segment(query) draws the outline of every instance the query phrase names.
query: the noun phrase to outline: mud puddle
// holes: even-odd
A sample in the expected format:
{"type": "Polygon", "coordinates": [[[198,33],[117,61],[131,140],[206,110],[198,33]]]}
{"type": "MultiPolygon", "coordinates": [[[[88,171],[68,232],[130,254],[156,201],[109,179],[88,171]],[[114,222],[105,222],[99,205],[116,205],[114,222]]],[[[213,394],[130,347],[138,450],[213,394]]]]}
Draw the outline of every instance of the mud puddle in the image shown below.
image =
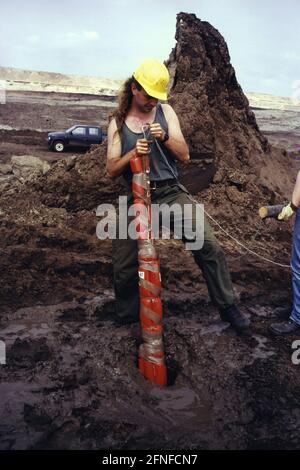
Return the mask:
{"type": "Polygon", "coordinates": [[[300,384],[290,360],[289,341],[273,339],[266,328],[272,319],[267,317],[267,312],[272,312],[272,302],[268,306],[268,297],[260,298],[261,305],[248,299],[247,311],[253,310],[251,331],[246,335],[239,335],[226,324],[220,321],[214,308],[208,303],[204,316],[199,315],[199,308],[183,315],[168,314],[165,320],[165,341],[169,370],[173,371],[173,382],[166,388],[157,387],[145,380],[136,368],[139,325],[117,327],[105,312],[110,310],[111,296],[100,295],[95,299],[88,298],[79,302],[64,302],[54,305],[23,308],[2,316],[1,339],[7,343],[7,364],[0,369],[1,417],[1,449],[60,449],[64,448],[85,449],[171,449],[245,448],[274,446],[274,439],[278,448],[295,448],[299,443],[298,435],[292,439],[283,437],[293,435],[293,429],[299,425],[298,402],[300,384]]]}

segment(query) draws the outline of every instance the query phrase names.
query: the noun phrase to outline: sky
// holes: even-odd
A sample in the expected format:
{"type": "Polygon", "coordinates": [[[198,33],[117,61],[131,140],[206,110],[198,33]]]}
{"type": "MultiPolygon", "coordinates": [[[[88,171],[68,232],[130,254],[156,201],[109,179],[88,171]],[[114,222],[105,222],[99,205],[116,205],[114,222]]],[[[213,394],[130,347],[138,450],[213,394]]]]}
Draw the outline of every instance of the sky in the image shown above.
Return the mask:
{"type": "Polygon", "coordinates": [[[1,2],[0,17],[0,65],[25,69],[123,79],[131,75],[142,60],[147,57],[155,57],[162,60],[167,59],[175,43],[176,14],[182,11],[195,14],[200,19],[210,22],[224,37],[228,46],[232,64],[235,69],[238,80],[245,92],[269,93],[280,96],[300,96],[300,0],[115,0],[53,0],[49,2],[38,0],[12,0],[1,2]]]}

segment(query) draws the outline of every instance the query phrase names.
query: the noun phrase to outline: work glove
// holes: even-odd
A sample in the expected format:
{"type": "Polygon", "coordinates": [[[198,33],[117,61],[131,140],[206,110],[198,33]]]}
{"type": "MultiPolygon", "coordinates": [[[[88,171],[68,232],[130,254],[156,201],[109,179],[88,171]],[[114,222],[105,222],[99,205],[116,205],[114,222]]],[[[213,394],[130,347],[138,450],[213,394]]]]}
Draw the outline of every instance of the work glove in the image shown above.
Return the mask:
{"type": "Polygon", "coordinates": [[[292,216],[293,216],[297,208],[291,201],[289,204],[284,207],[278,216],[278,220],[287,220],[292,216]]]}

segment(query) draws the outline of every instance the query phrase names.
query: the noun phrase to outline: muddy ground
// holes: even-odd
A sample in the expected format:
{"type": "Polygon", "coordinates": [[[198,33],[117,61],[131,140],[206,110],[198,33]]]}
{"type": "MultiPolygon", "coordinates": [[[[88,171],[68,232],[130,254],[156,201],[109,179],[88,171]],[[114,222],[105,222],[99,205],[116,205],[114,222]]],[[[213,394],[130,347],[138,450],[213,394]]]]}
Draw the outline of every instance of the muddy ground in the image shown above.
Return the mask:
{"type": "MultiPolygon", "coordinates": [[[[82,124],[101,125],[105,131],[107,127],[108,115],[114,107],[115,97],[74,94],[7,91],[5,104],[0,105],[0,163],[9,163],[12,156],[17,155],[33,155],[49,162],[55,162],[61,159],[61,155],[49,151],[47,145],[47,133],[53,131],[66,130],[75,124],[82,124]]],[[[84,155],[86,150],[79,147],[66,150],[67,154],[84,155]]]]}
{"type": "Polygon", "coordinates": [[[300,147],[300,111],[294,110],[272,109],[265,109],[253,108],[260,129],[268,139],[271,144],[290,152],[296,152],[300,147]]]}
{"type": "MultiPolygon", "coordinates": [[[[238,334],[220,319],[208,296],[204,280],[190,254],[184,251],[179,241],[157,241],[162,266],[165,342],[169,374],[169,387],[163,388],[152,385],[141,376],[136,366],[138,344],[141,340],[138,323],[120,327],[115,324],[110,241],[99,241],[95,235],[96,217],[92,212],[77,206],[76,212],[43,199],[42,192],[35,196],[20,183],[2,200],[0,233],[1,271],[0,339],[6,344],[6,364],[0,365],[0,449],[296,449],[300,447],[299,428],[300,365],[292,364],[292,342],[298,338],[273,337],[268,330],[270,323],[288,317],[291,300],[290,269],[266,263],[246,253],[216,227],[216,234],[226,253],[239,306],[252,321],[248,334],[238,334]]],[[[51,162],[63,158],[47,151],[45,140],[46,131],[69,127],[76,120],[83,123],[105,123],[110,108],[92,97],[14,93],[8,96],[8,103],[0,108],[0,127],[9,126],[20,130],[1,129],[1,162],[8,162],[12,155],[36,155],[51,162]]],[[[269,258],[288,265],[291,240],[291,224],[279,225],[274,221],[258,222],[252,213],[238,214],[239,221],[236,225],[227,215],[222,193],[216,188],[213,194],[209,188],[200,194],[208,209],[224,227],[250,248],[269,258]]],[[[296,169],[298,162],[295,156],[287,164],[296,169]]],[[[76,156],[85,158],[79,150],[76,156]]]]}

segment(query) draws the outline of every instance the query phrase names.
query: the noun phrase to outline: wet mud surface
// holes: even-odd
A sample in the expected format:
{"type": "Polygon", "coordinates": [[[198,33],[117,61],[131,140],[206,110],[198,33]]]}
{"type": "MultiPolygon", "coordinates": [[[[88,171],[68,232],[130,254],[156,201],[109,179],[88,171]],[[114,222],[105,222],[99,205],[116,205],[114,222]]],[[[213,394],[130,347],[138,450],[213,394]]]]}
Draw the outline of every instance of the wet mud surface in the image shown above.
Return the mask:
{"type": "MultiPolygon", "coordinates": [[[[162,266],[164,313],[164,337],[167,356],[169,385],[166,389],[154,386],[142,377],[137,368],[137,350],[141,340],[138,323],[120,327],[114,322],[114,300],[112,286],[111,243],[97,240],[95,233],[97,218],[88,207],[92,193],[87,190],[88,198],[79,204],[75,194],[68,203],[61,203],[59,184],[49,178],[47,188],[37,182],[14,185],[4,193],[1,204],[1,292],[0,339],[6,344],[6,364],[0,365],[0,449],[299,449],[299,396],[300,390],[299,367],[292,363],[292,341],[298,338],[275,338],[267,331],[270,323],[288,317],[291,298],[290,270],[267,265],[239,249],[215,226],[216,234],[226,253],[239,305],[252,322],[249,333],[241,335],[221,321],[216,310],[210,303],[204,280],[190,254],[185,252],[178,241],[157,241],[162,266]]],[[[262,224],[255,219],[255,210],[245,212],[238,224],[232,224],[232,186],[228,185],[225,193],[216,186],[201,193],[201,198],[224,227],[257,252],[288,264],[291,240],[291,230],[270,220],[262,224]]],[[[43,158],[41,134],[34,130],[24,131],[1,131],[7,142],[17,145],[19,137],[31,152],[31,139],[35,138],[36,154],[43,158]]],[[[106,190],[102,188],[101,198],[105,198],[106,190]]],[[[81,200],[84,192],[78,186],[81,200]]]]}
{"type": "Polygon", "coordinates": [[[164,312],[164,335],[168,368],[168,387],[162,388],[147,382],[137,369],[137,348],[141,341],[139,323],[119,327],[114,321],[114,300],[112,290],[98,283],[93,293],[92,282],[93,274],[88,275],[90,283],[81,283],[81,291],[74,288],[75,272],[68,278],[62,275],[61,280],[66,292],[56,292],[54,277],[48,281],[53,292],[46,301],[40,293],[40,300],[26,307],[15,307],[11,305],[1,309],[1,339],[6,345],[7,364],[0,367],[1,422],[0,427],[0,449],[7,449],[294,449],[299,448],[299,401],[300,383],[298,367],[291,362],[293,338],[276,338],[267,331],[270,324],[288,317],[291,293],[289,278],[283,270],[267,270],[258,263],[246,265],[229,256],[236,296],[243,311],[252,321],[250,329],[248,333],[237,333],[226,323],[222,322],[208,298],[204,281],[191,260],[183,268],[179,262],[182,252],[178,246],[177,261],[169,261],[177,247],[158,242],[162,264],[168,263],[168,267],[162,270],[165,287],[163,292],[164,312]],[[72,299],[67,285],[71,285],[76,293],[72,299]]]}
{"type": "MultiPolygon", "coordinates": [[[[101,125],[105,131],[107,129],[108,115],[113,109],[115,102],[115,97],[78,94],[41,92],[7,91],[5,104],[0,104],[0,163],[9,163],[12,156],[17,155],[31,155],[36,156],[51,163],[61,160],[62,156],[55,152],[50,152],[47,145],[47,133],[54,131],[64,131],[76,124],[101,125]]],[[[73,147],[66,150],[66,154],[84,155],[87,149],[80,147],[73,147]]]]}
{"type": "Polygon", "coordinates": [[[300,384],[290,358],[291,350],[290,341],[272,339],[266,331],[267,324],[276,318],[269,296],[249,301],[246,310],[253,320],[252,332],[241,336],[219,320],[209,305],[199,303],[198,308],[184,314],[165,315],[165,343],[168,354],[169,384],[168,388],[160,388],[145,381],[136,368],[136,348],[139,340],[136,326],[116,328],[110,320],[101,317],[111,308],[106,301],[93,312],[88,301],[82,303],[66,302],[57,305],[20,309],[10,316],[9,324],[1,328],[1,336],[7,344],[8,364],[1,368],[1,449],[37,449],[159,449],[194,449],[297,448],[299,444],[298,428],[299,420],[298,394],[300,384]]]}
{"type": "MultiPolygon", "coordinates": [[[[259,109],[255,109],[255,114],[261,130],[268,139],[270,143],[287,151],[294,152],[296,153],[298,148],[300,148],[300,109],[296,110],[259,109]]],[[[300,155],[294,155],[300,160],[300,155]]]]}
{"type": "MultiPolygon", "coordinates": [[[[22,185],[12,188],[1,204],[1,292],[0,339],[6,344],[6,364],[0,365],[0,449],[299,449],[299,399],[300,389],[299,366],[292,364],[292,341],[298,338],[275,338],[268,331],[269,324],[285,317],[275,309],[283,306],[288,317],[291,298],[290,271],[266,265],[239,250],[216,226],[216,234],[226,252],[239,305],[252,321],[249,333],[241,336],[220,320],[217,311],[210,303],[204,281],[191,256],[175,241],[157,241],[162,265],[164,312],[164,335],[170,384],[165,389],[152,385],[141,376],[137,368],[137,350],[141,340],[138,323],[120,327],[114,323],[114,301],[112,287],[111,246],[109,242],[101,242],[95,237],[96,216],[88,209],[77,207],[74,211],[44,194],[43,187],[37,195],[30,186],[22,197],[22,185]]],[[[270,220],[261,226],[252,213],[232,228],[232,218],[226,220],[226,211],[233,204],[214,188],[213,194],[208,190],[201,195],[208,203],[209,211],[223,221],[225,227],[252,248],[273,259],[288,263],[291,240],[290,231],[270,220]],[[220,202],[220,209],[212,209],[211,197],[220,202]]],[[[28,138],[38,134],[34,131],[25,131],[28,138]]]]}

